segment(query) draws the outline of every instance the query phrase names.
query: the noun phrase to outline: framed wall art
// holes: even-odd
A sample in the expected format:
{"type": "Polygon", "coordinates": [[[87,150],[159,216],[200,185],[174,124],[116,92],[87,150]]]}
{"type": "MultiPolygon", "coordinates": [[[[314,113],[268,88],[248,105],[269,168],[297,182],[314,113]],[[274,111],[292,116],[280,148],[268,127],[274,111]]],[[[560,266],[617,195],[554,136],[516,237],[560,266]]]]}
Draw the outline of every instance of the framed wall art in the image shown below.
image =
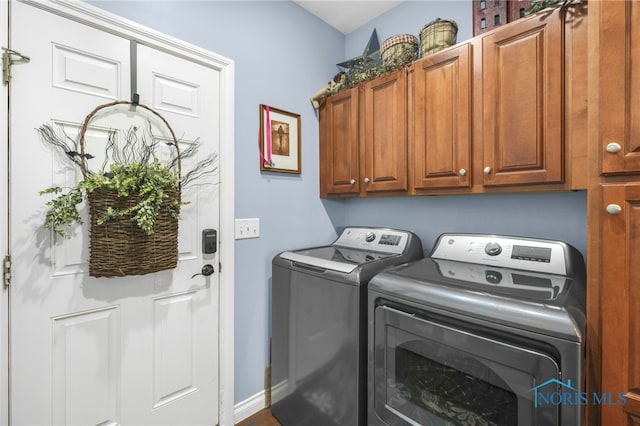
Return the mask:
{"type": "Polygon", "coordinates": [[[261,156],[260,161],[260,170],[264,171],[301,174],[301,122],[300,115],[286,111],[263,104],[261,104],[259,109],[260,121],[260,130],[259,139],[261,156]]]}

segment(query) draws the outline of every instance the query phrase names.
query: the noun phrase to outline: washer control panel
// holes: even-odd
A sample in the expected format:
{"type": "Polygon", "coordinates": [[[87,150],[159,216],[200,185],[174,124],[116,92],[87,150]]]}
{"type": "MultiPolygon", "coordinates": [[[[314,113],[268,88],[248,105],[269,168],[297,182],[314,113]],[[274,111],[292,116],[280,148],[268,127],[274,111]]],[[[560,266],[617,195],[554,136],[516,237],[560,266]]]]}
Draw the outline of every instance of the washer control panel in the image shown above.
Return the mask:
{"type": "Polygon", "coordinates": [[[546,240],[490,235],[464,234],[443,234],[439,238],[431,255],[432,258],[479,264],[488,265],[494,265],[498,267],[525,270],[546,273],[567,275],[567,245],[561,242],[546,240]]]}
{"type": "Polygon", "coordinates": [[[347,227],[343,231],[339,238],[332,244],[334,245],[358,249],[367,250],[393,254],[402,254],[407,246],[410,233],[406,231],[378,228],[347,227]]]}

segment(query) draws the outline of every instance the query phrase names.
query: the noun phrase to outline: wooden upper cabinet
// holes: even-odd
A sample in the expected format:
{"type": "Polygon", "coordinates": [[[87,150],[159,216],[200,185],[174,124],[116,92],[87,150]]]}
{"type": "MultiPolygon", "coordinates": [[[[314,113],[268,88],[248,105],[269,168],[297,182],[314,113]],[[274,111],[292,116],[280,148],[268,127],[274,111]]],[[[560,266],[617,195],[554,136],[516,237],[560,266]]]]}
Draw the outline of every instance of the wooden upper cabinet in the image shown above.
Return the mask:
{"type": "Polygon", "coordinates": [[[361,153],[361,161],[364,166],[361,172],[362,183],[364,192],[399,191],[406,191],[407,187],[407,96],[406,71],[401,69],[369,81],[364,84],[361,153]]]}
{"type": "Polygon", "coordinates": [[[471,117],[471,44],[466,44],[427,57],[413,64],[413,104],[412,119],[409,123],[414,126],[409,142],[412,164],[411,185],[414,190],[445,188],[470,187],[471,117]]]}
{"type": "Polygon", "coordinates": [[[538,14],[533,17],[491,32],[482,38],[482,113],[483,185],[512,185],[536,183],[558,183],[563,181],[563,20],[561,11],[557,9],[549,14],[538,14]]]}
{"type": "Polygon", "coordinates": [[[359,191],[359,99],[358,88],[345,90],[327,99],[320,110],[320,193],[322,197],[333,195],[357,195],[359,191]]]}
{"type": "Polygon", "coordinates": [[[636,263],[640,256],[640,183],[625,184],[603,185],[601,210],[600,215],[602,219],[600,241],[601,255],[600,287],[601,345],[602,351],[600,392],[612,392],[615,398],[622,394],[628,403],[622,405],[601,405],[600,425],[619,425],[630,426],[640,422],[640,271],[636,263]]]}
{"type": "Polygon", "coordinates": [[[613,1],[611,2],[597,2],[592,6],[600,8],[600,28],[599,32],[600,46],[599,66],[600,110],[600,138],[602,153],[602,172],[606,174],[612,173],[640,173],[640,1],[613,1]]]}
{"type": "MultiPolygon", "coordinates": [[[[320,175],[321,197],[364,196],[378,194],[413,194],[508,191],[535,184],[551,189],[583,189],[588,185],[584,172],[587,161],[586,131],[587,115],[587,32],[582,17],[566,21],[561,7],[505,25],[471,40],[418,60],[408,67],[385,74],[328,98],[320,111],[320,175]]],[[[607,83],[616,89],[602,89],[601,99],[609,92],[622,107],[606,112],[627,123],[621,136],[613,135],[612,139],[623,140],[629,157],[636,157],[640,173],[640,155],[633,150],[640,152],[640,137],[632,135],[640,132],[640,67],[630,59],[640,48],[638,7],[624,2],[614,2],[609,8],[628,17],[626,26],[633,29],[631,37],[621,42],[628,52],[622,65],[611,68],[624,69],[628,80],[616,77],[607,83]]],[[[617,32],[625,36],[624,25],[617,32]]]]}

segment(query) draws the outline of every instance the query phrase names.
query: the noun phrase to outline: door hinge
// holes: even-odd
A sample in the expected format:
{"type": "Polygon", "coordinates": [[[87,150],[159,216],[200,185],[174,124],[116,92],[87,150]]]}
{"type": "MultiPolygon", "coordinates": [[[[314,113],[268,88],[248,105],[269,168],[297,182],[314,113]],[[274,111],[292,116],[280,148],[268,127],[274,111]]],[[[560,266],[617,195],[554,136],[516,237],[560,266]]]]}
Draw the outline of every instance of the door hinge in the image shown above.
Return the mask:
{"type": "Polygon", "coordinates": [[[14,63],[27,63],[31,60],[29,57],[22,54],[13,50],[3,47],[2,50],[3,51],[2,58],[2,63],[3,85],[9,85],[11,78],[11,68],[14,63]]]}
{"type": "Polygon", "coordinates": [[[11,283],[11,270],[12,262],[11,257],[12,256],[8,255],[4,257],[3,262],[3,285],[5,289],[9,287],[11,283]]]}

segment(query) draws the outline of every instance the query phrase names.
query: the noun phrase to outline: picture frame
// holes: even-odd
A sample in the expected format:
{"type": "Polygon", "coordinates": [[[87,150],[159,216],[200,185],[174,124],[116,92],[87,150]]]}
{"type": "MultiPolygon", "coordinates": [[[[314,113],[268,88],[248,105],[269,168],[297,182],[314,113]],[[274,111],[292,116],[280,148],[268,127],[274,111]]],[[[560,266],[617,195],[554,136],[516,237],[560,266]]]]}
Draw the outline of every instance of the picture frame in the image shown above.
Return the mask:
{"type": "Polygon", "coordinates": [[[260,147],[260,170],[264,171],[297,174],[301,174],[301,119],[300,115],[269,106],[265,104],[259,104],[260,128],[259,139],[260,147]]]}

